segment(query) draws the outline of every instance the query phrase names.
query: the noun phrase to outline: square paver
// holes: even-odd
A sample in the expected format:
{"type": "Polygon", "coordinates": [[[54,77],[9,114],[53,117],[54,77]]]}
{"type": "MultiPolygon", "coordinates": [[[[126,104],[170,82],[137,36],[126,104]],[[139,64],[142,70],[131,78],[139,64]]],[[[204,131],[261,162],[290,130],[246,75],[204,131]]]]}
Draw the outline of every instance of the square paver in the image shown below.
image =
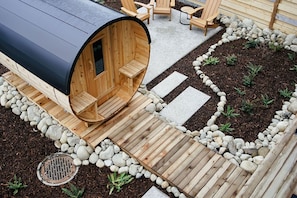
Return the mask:
{"type": "Polygon", "coordinates": [[[166,96],[167,95],[179,85],[185,80],[188,78],[188,77],[178,72],[175,71],[168,76],[168,77],[161,81],[161,82],[151,89],[151,91],[152,91],[162,98],[166,96]]]}
{"type": "Polygon", "coordinates": [[[164,193],[154,186],[153,186],[141,197],[144,198],[169,198],[169,196],[168,196],[164,193]]]}
{"type": "Polygon", "coordinates": [[[186,89],[172,101],[166,106],[164,108],[160,113],[160,114],[168,119],[177,123],[180,125],[182,125],[197,111],[210,99],[210,96],[190,86],[186,89]]]}

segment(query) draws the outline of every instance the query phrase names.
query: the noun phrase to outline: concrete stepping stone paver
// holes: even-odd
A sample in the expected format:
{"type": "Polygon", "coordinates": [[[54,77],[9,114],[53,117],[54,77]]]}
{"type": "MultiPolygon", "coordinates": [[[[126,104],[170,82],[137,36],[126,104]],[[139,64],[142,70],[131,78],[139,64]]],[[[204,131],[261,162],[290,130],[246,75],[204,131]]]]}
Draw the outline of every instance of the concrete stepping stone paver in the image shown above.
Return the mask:
{"type": "Polygon", "coordinates": [[[154,186],[153,186],[141,197],[144,198],[169,198],[169,196],[168,196],[164,193],[154,186]]]}
{"type": "Polygon", "coordinates": [[[183,74],[180,73],[176,71],[175,71],[167,77],[154,87],[150,90],[152,91],[156,94],[162,98],[166,96],[167,95],[179,85],[185,80],[188,78],[188,77],[183,74]]]}
{"type": "Polygon", "coordinates": [[[190,86],[186,89],[166,106],[164,108],[160,113],[160,114],[168,119],[177,123],[180,125],[182,125],[197,111],[210,99],[210,96],[190,86]]]}

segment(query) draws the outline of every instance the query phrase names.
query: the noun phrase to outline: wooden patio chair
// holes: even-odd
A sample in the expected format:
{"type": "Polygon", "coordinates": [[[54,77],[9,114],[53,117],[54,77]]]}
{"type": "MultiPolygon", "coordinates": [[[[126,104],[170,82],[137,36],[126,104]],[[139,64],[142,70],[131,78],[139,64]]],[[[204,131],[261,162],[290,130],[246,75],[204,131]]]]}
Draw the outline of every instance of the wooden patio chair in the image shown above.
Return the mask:
{"type": "Polygon", "coordinates": [[[204,30],[204,35],[206,36],[208,27],[209,28],[215,28],[219,25],[214,22],[215,18],[219,15],[219,6],[221,2],[221,0],[207,0],[205,4],[205,6],[199,7],[195,9],[190,13],[189,12],[190,18],[190,30],[191,30],[193,25],[198,27],[199,28],[204,30]],[[200,18],[193,17],[193,14],[201,10],[202,10],[202,13],[200,18]]]}
{"type": "Polygon", "coordinates": [[[150,1],[150,5],[152,5],[153,9],[152,14],[153,12],[153,18],[154,20],[154,16],[155,14],[168,15],[169,17],[170,22],[171,20],[171,11],[172,7],[175,7],[175,0],[152,0],[150,1]]]}
{"type": "Polygon", "coordinates": [[[144,4],[140,2],[137,2],[133,0],[121,0],[122,8],[121,6],[121,11],[126,14],[130,16],[136,17],[137,18],[143,21],[147,20],[148,25],[149,24],[150,14],[150,10],[152,7],[152,6],[148,4],[149,5],[144,4]],[[137,7],[145,7],[147,10],[147,12],[145,12],[141,13],[137,11],[137,7]]]}

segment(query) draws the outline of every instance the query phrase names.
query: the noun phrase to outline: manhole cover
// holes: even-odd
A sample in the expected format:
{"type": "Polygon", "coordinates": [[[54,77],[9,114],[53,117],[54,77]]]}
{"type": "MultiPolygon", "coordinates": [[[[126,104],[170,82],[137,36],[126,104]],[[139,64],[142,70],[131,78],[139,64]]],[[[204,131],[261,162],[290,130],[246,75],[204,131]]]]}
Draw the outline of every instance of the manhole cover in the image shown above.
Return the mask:
{"type": "Polygon", "coordinates": [[[40,181],[47,185],[52,186],[56,186],[64,184],[70,181],[76,174],[78,170],[78,167],[73,164],[73,159],[70,155],[63,153],[56,153],[46,157],[38,166],[37,171],[37,175],[40,181]]]}

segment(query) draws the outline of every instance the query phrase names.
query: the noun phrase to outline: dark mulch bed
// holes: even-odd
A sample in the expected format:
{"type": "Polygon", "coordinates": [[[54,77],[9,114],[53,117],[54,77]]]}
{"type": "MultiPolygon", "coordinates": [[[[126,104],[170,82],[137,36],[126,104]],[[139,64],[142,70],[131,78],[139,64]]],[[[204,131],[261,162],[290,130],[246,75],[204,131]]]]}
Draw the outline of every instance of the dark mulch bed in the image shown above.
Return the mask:
{"type": "MultiPolygon", "coordinates": [[[[258,133],[264,131],[270,123],[276,111],[281,110],[283,102],[288,99],[281,96],[279,91],[286,89],[294,91],[297,80],[296,75],[296,71],[290,70],[297,62],[297,60],[290,60],[287,54],[293,52],[283,49],[276,51],[272,50],[266,45],[261,45],[255,48],[244,49],[247,40],[241,39],[236,41],[217,47],[211,57],[218,57],[220,62],[215,65],[210,65],[202,66],[201,69],[219,88],[227,94],[227,106],[230,105],[240,116],[233,118],[228,118],[225,116],[220,116],[215,124],[219,125],[229,123],[234,130],[228,133],[233,136],[238,138],[242,138],[247,141],[254,141],[257,137],[258,133]],[[252,82],[255,84],[249,87],[243,85],[244,76],[248,74],[248,66],[251,64],[258,66],[262,66],[262,69],[252,82]],[[253,107],[251,114],[245,112],[240,109],[243,107],[243,101],[248,101],[252,103],[253,107]],[[226,57],[233,54],[237,57],[237,63],[233,66],[228,66],[226,62],[226,57]],[[263,105],[262,96],[266,95],[274,101],[267,108],[263,105]],[[245,95],[240,95],[235,88],[245,92],[245,95]]],[[[216,111],[217,105],[219,98],[211,89],[203,84],[201,79],[196,75],[192,65],[193,60],[207,51],[210,40],[189,53],[186,57],[180,60],[174,65],[151,82],[147,86],[149,90],[175,70],[186,75],[189,77],[181,86],[177,87],[174,91],[163,99],[168,103],[190,85],[201,91],[211,96],[210,100],[184,124],[190,131],[202,129],[210,118],[216,111]]],[[[211,38],[211,43],[220,38],[220,33],[211,38]]]]}
{"type": "MultiPolygon", "coordinates": [[[[243,50],[242,45],[245,41],[239,40],[234,42],[218,47],[213,54],[214,57],[220,57],[220,63],[216,65],[204,66],[202,69],[221,90],[227,93],[228,104],[239,112],[241,116],[231,119],[227,119],[222,116],[218,119],[217,123],[222,124],[230,122],[235,130],[231,133],[236,137],[241,137],[248,141],[253,141],[256,137],[259,131],[263,131],[269,124],[273,116],[275,111],[280,109],[284,99],[278,94],[278,90],[286,88],[293,91],[296,80],[296,72],[289,70],[297,61],[290,61],[287,56],[288,51],[284,50],[274,52],[266,47],[262,47],[255,49],[243,50]],[[250,62],[257,65],[263,65],[263,70],[255,79],[255,85],[251,88],[247,88],[242,85],[243,76],[247,73],[246,65],[250,62]],[[240,112],[240,106],[243,99],[248,99],[255,102],[257,106],[253,112],[253,115],[247,115],[240,112]],[[273,103],[269,108],[265,108],[258,102],[262,94],[268,94],[270,98],[275,98],[273,103]],[[223,57],[233,53],[238,56],[238,63],[234,66],[227,66],[223,57]],[[246,96],[240,96],[234,90],[234,86],[246,92],[246,96]]],[[[23,180],[29,186],[21,191],[16,197],[68,197],[61,192],[61,187],[51,187],[44,185],[37,179],[36,172],[38,164],[47,156],[58,151],[54,146],[52,141],[46,138],[40,136],[39,132],[34,132],[33,128],[11,112],[11,109],[6,109],[1,106],[0,111],[1,126],[0,131],[1,144],[0,146],[1,152],[0,175],[0,197],[13,197],[12,192],[8,190],[6,186],[7,182],[11,180],[15,174],[23,180]]],[[[197,76],[192,66],[192,62],[199,56],[207,52],[210,45],[214,44],[220,39],[224,29],[223,30],[194,50],[158,77],[148,84],[148,88],[150,89],[174,71],[177,71],[190,77],[173,92],[163,99],[168,103],[186,88],[190,85],[211,96],[211,99],[184,125],[191,130],[198,130],[204,127],[207,121],[216,110],[218,98],[209,88],[202,84],[202,82],[197,76]]],[[[106,186],[108,182],[107,176],[110,172],[108,168],[104,168],[100,169],[93,165],[89,165],[80,167],[78,174],[71,182],[78,187],[86,189],[84,197],[108,197],[108,190],[106,186]]],[[[123,188],[121,192],[112,194],[110,197],[141,197],[154,183],[147,179],[142,178],[135,180],[123,188]]],[[[117,10],[120,8],[120,0],[107,0],[105,4],[117,10]]],[[[2,66],[0,66],[0,75],[7,70],[2,66]]],[[[183,5],[177,1],[176,9],[178,9],[183,5]]],[[[163,190],[163,191],[173,198],[173,195],[163,190]]],[[[148,3],[148,0],[142,0],[141,2],[148,3]]],[[[68,187],[68,185],[63,185],[62,187],[68,187]]]]}

